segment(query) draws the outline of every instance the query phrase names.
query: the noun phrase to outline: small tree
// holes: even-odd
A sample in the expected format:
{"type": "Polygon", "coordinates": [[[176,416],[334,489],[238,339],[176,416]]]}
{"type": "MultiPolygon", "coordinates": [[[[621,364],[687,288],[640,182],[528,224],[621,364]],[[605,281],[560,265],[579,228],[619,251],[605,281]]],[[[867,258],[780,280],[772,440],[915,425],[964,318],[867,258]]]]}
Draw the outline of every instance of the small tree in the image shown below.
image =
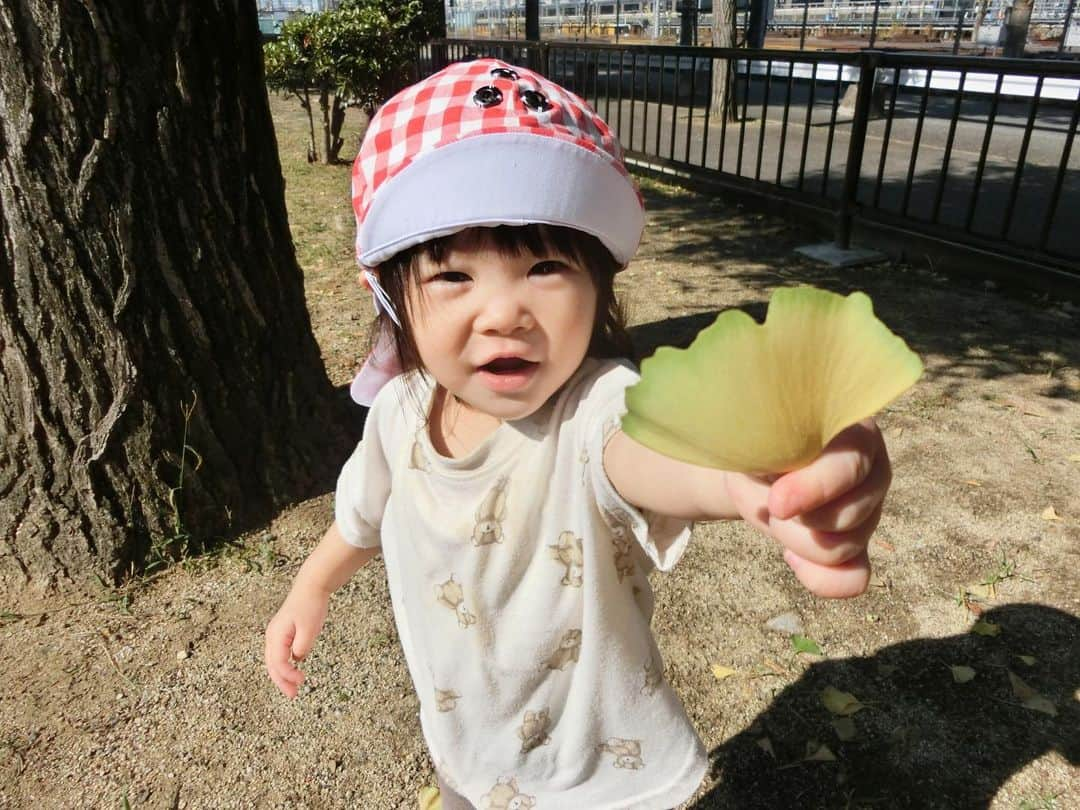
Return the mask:
{"type": "MultiPolygon", "coordinates": [[[[713,77],[711,107],[712,115],[732,121],[737,119],[736,111],[737,105],[734,95],[736,80],[733,60],[728,59],[715,59],[713,63],[713,77]]],[[[713,11],[712,46],[720,48],[736,48],[736,15],[735,0],[713,0],[713,11]]]]}
{"type": "Polygon", "coordinates": [[[319,103],[323,138],[322,160],[326,163],[336,162],[343,143],[341,132],[347,106],[360,106],[370,115],[380,103],[415,77],[415,61],[419,47],[430,37],[435,28],[434,14],[421,0],[394,2],[390,0],[345,0],[337,10],[303,16],[285,23],[277,40],[267,43],[264,54],[267,83],[273,89],[296,95],[309,118],[308,161],[318,160],[312,97],[319,103]]]}

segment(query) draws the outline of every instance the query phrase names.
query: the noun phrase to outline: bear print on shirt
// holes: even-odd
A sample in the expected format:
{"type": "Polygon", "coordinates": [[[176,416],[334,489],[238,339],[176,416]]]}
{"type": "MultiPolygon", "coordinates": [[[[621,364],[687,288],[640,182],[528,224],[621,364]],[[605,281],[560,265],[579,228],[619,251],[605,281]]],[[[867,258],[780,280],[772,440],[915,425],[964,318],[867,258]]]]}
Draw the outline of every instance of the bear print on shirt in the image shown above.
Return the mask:
{"type": "Polygon", "coordinates": [[[584,561],[582,539],[575,536],[573,532],[566,531],[561,533],[557,544],[548,546],[553,559],[561,563],[565,568],[565,573],[561,580],[561,585],[573,587],[581,587],[583,583],[583,565],[584,561]]]}
{"type": "Polygon", "coordinates": [[[504,535],[502,523],[506,513],[506,489],[508,482],[506,478],[501,478],[495,485],[481,503],[476,512],[476,524],[473,531],[472,538],[473,544],[478,547],[502,542],[504,535]]]}

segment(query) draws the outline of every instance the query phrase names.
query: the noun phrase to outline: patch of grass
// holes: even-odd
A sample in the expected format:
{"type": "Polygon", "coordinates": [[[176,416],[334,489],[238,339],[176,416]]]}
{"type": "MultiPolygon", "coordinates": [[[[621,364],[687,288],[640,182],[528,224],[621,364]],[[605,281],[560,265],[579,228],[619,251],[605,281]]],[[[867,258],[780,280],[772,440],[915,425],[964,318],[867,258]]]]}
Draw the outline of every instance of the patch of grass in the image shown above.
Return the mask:
{"type": "Polygon", "coordinates": [[[1057,810],[1059,805],[1057,800],[1061,794],[1047,795],[1021,800],[1018,806],[1017,810],[1057,810]]]}
{"type": "Polygon", "coordinates": [[[1015,576],[1019,576],[1017,569],[1015,560],[1008,557],[1006,548],[1003,545],[1000,550],[1000,557],[997,561],[997,566],[978,583],[993,589],[1000,583],[1015,576]]]}
{"type": "Polygon", "coordinates": [[[346,144],[341,154],[347,161],[335,164],[308,163],[306,157],[307,143],[306,118],[295,99],[272,95],[270,99],[285,185],[286,206],[298,262],[307,274],[329,267],[351,266],[353,255],[353,221],[351,209],[351,170],[349,162],[357,151],[366,120],[358,110],[349,108],[342,131],[346,144]]]}

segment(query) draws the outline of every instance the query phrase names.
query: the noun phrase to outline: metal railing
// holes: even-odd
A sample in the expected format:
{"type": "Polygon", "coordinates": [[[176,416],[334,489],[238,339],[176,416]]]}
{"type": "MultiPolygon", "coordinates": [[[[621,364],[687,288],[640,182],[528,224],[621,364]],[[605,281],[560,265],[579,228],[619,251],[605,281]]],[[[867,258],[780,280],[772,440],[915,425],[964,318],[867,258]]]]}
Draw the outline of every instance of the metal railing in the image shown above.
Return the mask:
{"type": "Polygon", "coordinates": [[[875,51],[843,53],[483,40],[439,40],[420,53],[420,71],[426,75],[448,62],[488,55],[534,68],[586,99],[607,120],[626,150],[628,163],[668,174],[701,178],[726,187],[808,207],[835,216],[837,242],[846,248],[854,222],[871,222],[1080,275],[1080,157],[1072,147],[1080,116],[1080,64],[1043,60],[1018,60],[875,51]],[[713,78],[726,69],[729,76],[728,115],[720,115],[712,101],[713,78]]]}
{"type": "MultiPolygon", "coordinates": [[[[773,34],[799,37],[802,43],[809,37],[869,38],[871,48],[877,42],[918,36],[937,42],[966,42],[966,47],[975,48],[974,35],[976,27],[1001,25],[1011,0],[988,0],[982,19],[976,0],[776,0],[766,27],[773,34]]],[[[614,36],[617,28],[625,36],[650,39],[656,44],[678,38],[682,20],[673,3],[660,3],[659,12],[653,2],[621,2],[618,12],[614,1],[541,2],[539,25],[542,39],[601,39],[614,36]]],[[[461,0],[447,10],[448,29],[455,38],[483,37],[525,39],[524,2],[501,2],[497,0],[461,0]]],[[[1035,0],[1030,14],[1029,44],[1038,50],[1049,50],[1053,40],[1063,50],[1065,29],[1077,3],[1073,0],[1035,0]]],[[[714,19],[711,4],[704,4],[694,18],[696,44],[709,42],[714,19]]],[[[739,3],[735,27],[742,31],[747,24],[746,3],[739,3]]]]}

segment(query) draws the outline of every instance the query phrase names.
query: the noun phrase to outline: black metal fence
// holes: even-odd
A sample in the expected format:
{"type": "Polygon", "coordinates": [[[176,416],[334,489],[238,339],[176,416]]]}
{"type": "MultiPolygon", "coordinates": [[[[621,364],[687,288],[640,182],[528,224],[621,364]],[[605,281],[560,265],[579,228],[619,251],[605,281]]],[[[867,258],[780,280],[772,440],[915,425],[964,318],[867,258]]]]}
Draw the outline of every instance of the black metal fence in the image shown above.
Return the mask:
{"type": "Polygon", "coordinates": [[[836,216],[838,242],[846,247],[854,222],[873,222],[1080,275],[1080,157],[1072,148],[1080,114],[1080,63],[870,51],[843,53],[483,40],[439,40],[420,53],[420,71],[426,75],[448,62],[488,55],[532,67],[588,100],[620,137],[629,163],[665,172],[707,179],[720,185],[801,204],[836,216]],[[727,70],[731,115],[720,115],[712,98],[714,80],[727,70]]]}

